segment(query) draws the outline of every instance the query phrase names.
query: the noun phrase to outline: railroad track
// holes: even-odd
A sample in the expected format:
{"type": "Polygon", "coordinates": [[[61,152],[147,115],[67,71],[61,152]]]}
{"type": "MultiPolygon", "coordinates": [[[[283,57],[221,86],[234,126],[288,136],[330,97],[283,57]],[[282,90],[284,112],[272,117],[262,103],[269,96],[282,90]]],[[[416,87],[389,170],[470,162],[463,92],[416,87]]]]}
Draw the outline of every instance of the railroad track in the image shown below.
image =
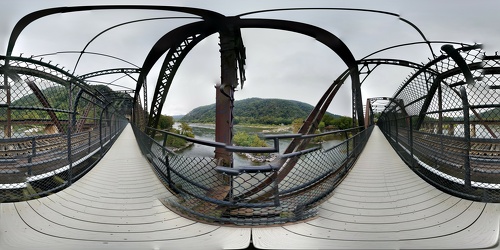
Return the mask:
{"type": "MultiPolygon", "coordinates": [[[[500,139],[492,139],[472,138],[470,145],[470,152],[468,152],[468,146],[465,140],[461,137],[443,136],[424,133],[414,133],[413,144],[414,148],[414,152],[418,157],[429,165],[434,167],[446,173],[459,178],[464,178],[466,157],[469,156],[471,173],[471,178],[476,181],[484,182],[486,181],[496,183],[500,183],[500,139]]],[[[410,148],[406,131],[398,131],[400,136],[399,143],[404,144],[405,147],[410,148]]]]}
{"type": "MultiPolygon", "coordinates": [[[[43,174],[60,168],[68,164],[68,143],[66,135],[51,135],[49,136],[44,136],[8,139],[0,141],[0,184],[19,183],[25,182],[27,177],[43,174]]],[[[71,140],[72,157],[74,161],[79,159],[99,147],[99,131],[95,130],[72,135],[71,140]]]]}

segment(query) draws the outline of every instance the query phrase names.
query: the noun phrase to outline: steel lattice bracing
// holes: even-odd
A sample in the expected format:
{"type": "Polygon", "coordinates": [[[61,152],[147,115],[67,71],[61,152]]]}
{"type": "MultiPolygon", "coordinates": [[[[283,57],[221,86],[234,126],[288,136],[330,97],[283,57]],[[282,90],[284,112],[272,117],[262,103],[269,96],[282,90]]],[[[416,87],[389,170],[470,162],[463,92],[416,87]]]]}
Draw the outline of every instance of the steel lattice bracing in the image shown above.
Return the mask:
{"type": "MultiPolygon", "coordinates": [[[[178,44],[170,48],[165,59],[160,72],[161,72],[157,82],[154,94],[151,105],[151,109],[148,121],[147,127],[151,127],[156,128],[158,124],[162,109],[171,84],[176,72],[180,65],[182,61],[190,50],[200,41],[206,37],[196,34],[187,38],[178,44]]],[[[149,131],[150,135],[154,138],[154,131],[149,131]]]]}
{"type": "Polygon", "coordinates": [[[136,74],[140,73],[141,70],[137,68],[118,68],[114,69],[109,69],[93,72],[79,76],[78,78],[82,79],[86,79],[99,76],[111,74],[120,74],[118,73],[125,74],[136,74]]]}

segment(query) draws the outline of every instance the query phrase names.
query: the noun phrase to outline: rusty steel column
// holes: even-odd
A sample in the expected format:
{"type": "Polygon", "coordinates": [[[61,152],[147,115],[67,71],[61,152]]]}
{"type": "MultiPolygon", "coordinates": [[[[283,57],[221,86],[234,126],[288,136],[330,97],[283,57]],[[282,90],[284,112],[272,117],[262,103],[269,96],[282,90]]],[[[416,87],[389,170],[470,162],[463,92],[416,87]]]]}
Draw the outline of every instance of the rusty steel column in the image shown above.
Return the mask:
{"type": "MultiPolygon", "coordinates": [[[[233,127],[233,113],[234,91],[238,84],[237,71],[237,41],[239,38],[239,31],[234,25],[228,24],[227,29],[223,29],[219,32],[220,38],[221,72],[221,84],[216,86],[216,111],[215,138],[216,142],[224,143],[228,145],[232,145],[233,127]]],[[[232,167],[233,160],[232,153],[222,148],[216,148],[215,153],[215,157],[218,161],[218,165],[232,167]]]]}

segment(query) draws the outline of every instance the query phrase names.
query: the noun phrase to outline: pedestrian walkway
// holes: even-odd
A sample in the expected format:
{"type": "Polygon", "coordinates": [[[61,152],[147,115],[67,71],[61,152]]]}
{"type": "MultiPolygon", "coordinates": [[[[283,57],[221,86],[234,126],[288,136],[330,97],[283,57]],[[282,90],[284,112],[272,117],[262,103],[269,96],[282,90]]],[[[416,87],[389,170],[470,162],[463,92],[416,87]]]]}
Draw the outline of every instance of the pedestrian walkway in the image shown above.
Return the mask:
{"type": "Polygon", "coordinates": [[[369,140],[356,164],[341,184],[336,188],[332,197],[320,207],[319,218],[307,222],[272,228],[259,228],[252,231],[253,241],[256,247],[267,249],[466,249],[472,249],[494,247],[498,240],[499,234],[500,204],[487,204],[465,200],[443,193],[423,180],[407,167],[392,148],[378,128],[375,127],[369,140]]]}
{"type": "Polygon", "coordinates": [[[421,179],[404,164],[390,146],[378,128],[374,129],[364,151],[347,177],[335,190],[333,196],[321,205],[318,217],[308,221],[280,226],[248,228],[210,225],[189,220],[169,210],[159,200],[171,195],[158,179],[147,161],[141,154],[130,125],[124,130],[113,146],[95,168],[71,186],[55,194],[31,201],[0,204],[0,249],[131,249],[246,249],[251,241],[256,248],[271,249],[474,249],[482,248],[500,249],[497,245],[499,234],[500,206],[460,199],[441,192],[421,179]]]}
{"type": "Polygon", "coordinates": [[[87,174],[71,186],[59,192],[43,198],[22,202],[0,204],[0,250],[21,249],[46,249],[50,250],[65,249],[223,249],[244,249],[250,244],[250,229],[214,226],[188,220],[166,208],[158,199],[171,195],[155,175],[146,159],[142,155],[129,124],[102,160],[87,174]]]}

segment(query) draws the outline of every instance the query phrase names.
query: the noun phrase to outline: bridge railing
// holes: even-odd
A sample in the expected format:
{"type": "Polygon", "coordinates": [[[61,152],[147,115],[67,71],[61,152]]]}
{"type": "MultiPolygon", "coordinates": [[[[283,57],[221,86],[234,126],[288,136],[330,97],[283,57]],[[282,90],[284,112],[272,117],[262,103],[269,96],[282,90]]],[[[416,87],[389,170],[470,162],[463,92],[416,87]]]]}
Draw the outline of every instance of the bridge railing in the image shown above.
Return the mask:
{"type": "Polygon", "coordinates": [[[263,138],[273,141],[272,146],[262,148],[240,147],[186,137],[156,129],[157,139],[150,138],[137,127],[133,126],[137,138],[143,152],[151,163],[155,172],[175,196],[162,200],[165,205],[195,219],[219,223],[249,225],[272,224],[302,220],[316,215],[316,207],[325,199],[329,197],[336,186],[347,173],[364,147],[372,127],[364,130],[360,128],[310,135],[291,134],[285,135],[268,135],[263,138]],[[216,159],[212,156],[189,155],[175,152],[165,144],[169,136],[179,137],[195,144],[207,146],[214,149],[220,147],[232,152],[247,153],[278,153],[279,140],[293,137],[308,140],[324,137],[334,137],[342,141],[332,146],[313,144],[309,148],[288,154],[278,154],[274,161],[254,166],[247,165],[227,167],[219,166],[216,159]],[[284,174],[282,166],[293,161],[295,165],[289,173],[284,174]]]}
{"type": "Polygon", "coordinates": [[[93,166],[110,146],[127,122],[109,95],[104,94],[96,88],[91,87],[81,80],[57,67],[50,64],[28,58],[0,56],[0,139],[0,202],[10,202],[37,198],[57,191],[72,184],[93,166]]]}
{"type": "MultiPolygon", "coordinates": [[[[500,202],[500,140],[489,138],[468,138],[416,130],[411,126],[399,125],[411,123],[413,117],[406,117],[393,120],[380,125],[387,131],[386,136],[403,160],[416,172],[435,186],[449,193],[469,199],[490,202],[500,202]]],[[[451,127],[453,124],[442,124],[451,127]]]]}
{"type": "Polygon", "coordinates": [[[378,124],[395,149],[410,167],[423,178],[438,188],[454,195],[468,199],[489,202],[500,202],[500,105],[498,101],[500,97],[498,86],[500,82],[500,56],[484,56],[477,46],[459,49],[470,70],[474,80],[467,80],[455,62],[446,56],[441,56],[428,64],[437,70],[435,74],[421,71],[410,77],[411,81],[404,85],[393,99],[398,100],[399,104],[391,103],[381,115],[378,124]]]}
{"type": "Polygon", "coordinates": [[[109,148],[127,123],[126,120],[109,121],[110,125],[104,125],[105,119],[102,125],[94,129],[78,133],[74,133],[68,138],[67,134],[57,134],[33,136],[5,139],[0,139],[0,202],[10,202],[37,198],[55,192],[70,185],[93,167],[109,148]]]}

